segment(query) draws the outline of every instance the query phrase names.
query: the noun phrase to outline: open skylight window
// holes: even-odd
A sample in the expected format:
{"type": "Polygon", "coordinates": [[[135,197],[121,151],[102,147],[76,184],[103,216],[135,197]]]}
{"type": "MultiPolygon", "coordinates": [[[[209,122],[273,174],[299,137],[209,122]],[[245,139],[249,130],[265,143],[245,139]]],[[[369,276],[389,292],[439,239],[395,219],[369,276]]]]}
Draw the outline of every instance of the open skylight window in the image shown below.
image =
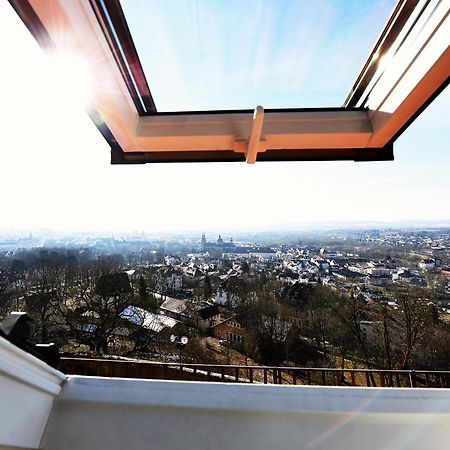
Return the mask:
{"type": "Polygon", "coordinates": [[[393,142],[447,85],[450,78],[450,9],[447,2],[436,0],[399,0],[387,19],[394,0],[360,1],[309,1],[169,0],[9,0],[43,49],[73,53],[83,59],[94,79],[89,112],[96,125],[110,144],[112,163],[233,161],[340,160],[370,161],[393,160],[393,142]]]}
{"type": "Polygon", "coordinates": [[[281,1],[261,0],[211,0],[207,1],[189,0],[182,1],[166,0],[121,0],[121,5],[158,111],[175,111],[252,109],[260,104],[267,108],[293,108],[341,106],[345,98],[396,3],[395,0],[367,1],[316,0],[285,0],[281,1]]]}

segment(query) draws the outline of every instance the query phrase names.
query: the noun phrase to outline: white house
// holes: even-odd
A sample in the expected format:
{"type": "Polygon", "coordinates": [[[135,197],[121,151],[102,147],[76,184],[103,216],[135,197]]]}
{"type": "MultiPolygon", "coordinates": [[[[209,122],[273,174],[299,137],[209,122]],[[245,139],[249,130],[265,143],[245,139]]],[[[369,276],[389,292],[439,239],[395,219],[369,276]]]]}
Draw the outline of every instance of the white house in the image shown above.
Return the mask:
{"type": "Polygon", "coordinates": [[[432,258],[428,259],[425,259],[421,260],[419,264],[419,268],[422,270],[430,270],[434,269],[436,265],[436,261],[432,258]]]}
{"type": "Polygon", "coordinates": [[[227,305],[228,299],[228,294],[225,289],[221,286],[219,286],[216,292],[215,299],[215,303],[219,305],[227,305]]]}

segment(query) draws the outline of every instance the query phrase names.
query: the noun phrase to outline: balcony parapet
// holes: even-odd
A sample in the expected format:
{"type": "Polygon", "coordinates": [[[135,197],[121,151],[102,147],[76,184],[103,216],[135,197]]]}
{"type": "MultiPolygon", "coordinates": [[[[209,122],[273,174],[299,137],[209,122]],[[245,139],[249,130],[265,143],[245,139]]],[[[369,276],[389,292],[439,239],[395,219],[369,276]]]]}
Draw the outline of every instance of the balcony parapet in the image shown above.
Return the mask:
{"type": "Polygon", "coordinates": [[[54,398],[58,396],[61,391],[61,387],[65,379],[65,375],[32,355],[20,349],[5,339],[0,337],[0,448],[10,447],[27,448],[39,448],[40,441],[53,405],[54,398]]]}
{"type": "Polygon", "coordinates": [[[367,450],[383,448],[406,448],[410,449],[445,448],[450,440],[450,389],[400,389],[331,387],[217,383],[127,379],[75,376],[68,376],[64,389],[56,401],[42,443],[43,448],[63,450],[120,449],[135,450],[144,448],[171,449],[267,449],[339,449],[363,448],[367,450]]]}

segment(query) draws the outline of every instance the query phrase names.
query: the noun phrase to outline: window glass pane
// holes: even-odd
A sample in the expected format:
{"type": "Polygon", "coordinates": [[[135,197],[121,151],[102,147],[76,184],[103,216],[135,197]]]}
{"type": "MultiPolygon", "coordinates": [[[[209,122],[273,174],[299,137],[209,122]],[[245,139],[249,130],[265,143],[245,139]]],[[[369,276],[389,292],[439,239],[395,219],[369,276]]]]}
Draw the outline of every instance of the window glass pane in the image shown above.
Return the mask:
{"type": "Polygon", "coordinates": [[[122,0],[122,6],[156,104],[158,111],[226,109],[253,108],[260,103],[266,108],[341,106],[395,5],[396,0],[147,0],[122,0]]]}

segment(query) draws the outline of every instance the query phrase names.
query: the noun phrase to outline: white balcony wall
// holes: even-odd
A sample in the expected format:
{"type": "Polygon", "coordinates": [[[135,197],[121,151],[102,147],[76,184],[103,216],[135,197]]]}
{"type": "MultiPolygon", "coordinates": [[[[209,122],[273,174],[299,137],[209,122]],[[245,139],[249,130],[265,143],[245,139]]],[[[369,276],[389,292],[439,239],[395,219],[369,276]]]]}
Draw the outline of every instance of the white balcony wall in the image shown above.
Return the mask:
{"type": "Polygon", "coordinates": [[[305,387],[138,380],[70,376],[55,404],[43,440],[43,448],[63,450],[118,449],[212,449],[216,450],[243,449],[273,450],[324,449],[432,449],[448,448],[450,440],[450,390],[416,389],[393,389],[329,387],[305,387]]]}
{"type": "Polygon", "coordinates": [[[53,406],[53,400],[61,392],[61,386],[65,379],[65,375],[49,366],[40,360],[23,351],[5,339],[0,338],[0,449],[13,448],[19,448],[34,449],[39,448],[41,439],[49,416],[53,406]]]}

